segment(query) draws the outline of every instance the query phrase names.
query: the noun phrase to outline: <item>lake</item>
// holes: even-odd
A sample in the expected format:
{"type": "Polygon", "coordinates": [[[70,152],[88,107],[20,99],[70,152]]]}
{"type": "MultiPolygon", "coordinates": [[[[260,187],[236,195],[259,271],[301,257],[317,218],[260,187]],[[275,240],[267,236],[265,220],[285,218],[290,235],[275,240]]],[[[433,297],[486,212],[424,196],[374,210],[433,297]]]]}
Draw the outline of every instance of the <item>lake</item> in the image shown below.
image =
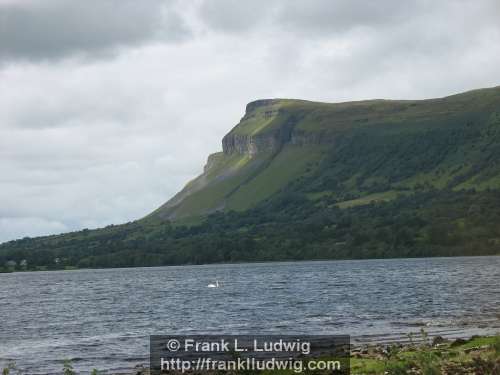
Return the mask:
{"type": "Polygon", "coordinates": [[[62,359],[70,359],[78,372],[95,368],[117,372],[129,370],[139,364],[147,364],[149,335],[202,333],[253,334],[350,334],[355,342],[387,342],[405,337],[408,332],[418,332],[422,327],[431,334],[453,337],[493,333],[500,331],[500,257],[441,258],[265,263],[66,271],[0,274],[0,365],[12,360],[29,373],[55,373],[62,369],[62,359]],[[221,283],[221,288],[206,288],[217,280],[221,283]]]}

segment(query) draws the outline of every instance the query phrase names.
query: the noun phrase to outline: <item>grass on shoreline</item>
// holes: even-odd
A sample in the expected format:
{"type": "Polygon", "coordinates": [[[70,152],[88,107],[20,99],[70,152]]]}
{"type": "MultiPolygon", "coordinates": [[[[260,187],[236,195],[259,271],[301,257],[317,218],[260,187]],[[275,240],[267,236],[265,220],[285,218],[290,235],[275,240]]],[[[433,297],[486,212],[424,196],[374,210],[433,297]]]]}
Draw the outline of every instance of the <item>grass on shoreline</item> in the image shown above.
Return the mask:
{"type": "MultiPolygon", "coordinates": [[[[404,375],[408,374],[419,375],[500,375],[500,334],[493,336],[474,336],[467,340],[462,339],[450,340],[437,336],[432,339],[422,330],[422,336],[423,340],[418,343],[413,343],[410,335],[410,344],[378,345],[373,345],[355,348],[351,350],[350,363],[350,375],[404,375]]],[[[2,370],[2,375],[20,375],[24,373],[12,363],[2,370]]],[[[70,362],[66,360],[60,373],[64,375],[76,375],[77,373],[70,362]]],[[[274,371],[245,371],[243,375],[256,374],[267,375],[274,371]]],[[[134,375],[150,375],[148,368],[136,371],[134,375]]],[[[292,375],[297,374],[292,370],[279,370],[280,375],[292,375]]],[[[94,369],[89,375],[96,375],[105,373],[94,369]]],[[[236,375],[239,372],[227,372],[236,375]]]]}
{"type": "Polygon", "coordinates": [[[411,343],[407,345],[394,345],[386,347],[378,345],[351,352],[351,375],[395,375],[410,374],[437,375],[441,374],[448,375],[500,375],[500,335],[488,337],[473,337],[468,340],[459,339],[452,341],[444,339],[438,336],[431,340],[424,331],[423,334],[424,339],[420,344],[411,343]]]}

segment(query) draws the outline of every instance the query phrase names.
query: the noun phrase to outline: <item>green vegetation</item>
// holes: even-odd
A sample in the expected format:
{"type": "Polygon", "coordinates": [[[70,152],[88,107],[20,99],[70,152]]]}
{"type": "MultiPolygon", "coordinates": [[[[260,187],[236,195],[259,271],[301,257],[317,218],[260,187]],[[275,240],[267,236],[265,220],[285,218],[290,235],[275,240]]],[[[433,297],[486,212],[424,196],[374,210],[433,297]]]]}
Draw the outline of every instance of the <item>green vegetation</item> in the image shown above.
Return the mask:
{"type": "Polygon", "coordinates": [[[377,100],[332,104],[280,99],[259,101],[249,104],[243,120],[225,136],[225,152],[209,159],[207,171],[191,183],[177,196],[154,213],[152,217],[177,220],[181,218],[206,215],[218,210],[243,210],[253,207],[280,191],[287,188],[291,181],[303,180],[302,191],[310,195],[330,192],[339,202],[353,200],[375,193],[395,196],[400,192],[426,189],[483,190],[500,188],[500,166],[496,161],[500,156],[500,87],[475,91],[440,99],[417,101],[399,101],[377,100]]]}
{"type": "Polygon", "coordinates": [[[334,198],[327,197],[320,200],[308,200],[306,195],[294,192],[291,184],[291,191],[268,200],[254,208],[241,212],[213,213],[200,224],[191,226],[175,225],[169,222],[139,221],[123,225],[32,239],[28,238],[10,242],[1,246],[0,265],[13,260],[18,264],[25,259],[29,269],[63,269],[68,266],[85,267],[121,267],[251,261],[404,257],[475,255],[499,255],[500,235],[500,191],[479,192],[475,191],[431,190],[400,196],[388,202],[380,202],[343,209],[338,207],[334,198]]]}
{"type": "MultiPolygon", "coordinates": [[[[500,373],[500,336],[486,337],[478,337],[467,340],[448,341],[437,336],[432,343],[426,336],[426,332],[422,332],[424,340],[418,344],[412,344],[372,345],[367,347],[357,348],[351,351],[350,366],[350,375],[404,375],[410,374],[423,375],[492,375],[500,373]]],[[[293,374],[293,371],[279,371],[283,374],[293,374]]],[[[328,356],[320,359],[329,360],[328,356]]],[[[318,371],[314,373],[327,373],[318,371]]]]}
{"type": "Polygon", "coordinates": [[[250,208],[274,194],[279,192],[283,187],[304,175],[305,171],[315,162],[320,159],[324,150],[320,147],[300,147],[291,145],[284,147],[282,151],[274,158],[264,170],[247,183],[240,186],[238,190],[234,192],[228,200],[226,205],[226,209],[240,211],[250,208]]]}
{"type": "Polygon", "coordinates": [[[399,194],[403,194],[406,192],[389,191],[385,191],[387,192],[376,193],[365,195],[359,198],[351,200],[348,200],[337,203],[338,208],[348,208],[365,205],[377,202],[384,202],[393,200],[397,198],[399,194]]]}
{"type": "Polygon", "coordinates": [[[76,375],[76,373],[70,360],[64,360],[63,365],[63,369],[62,371],[63,375],[76,375]]]}
{"type": "Polygon", "coordinates": [[[476,255],[495,255],[500,254],[500,135],[500,87],[474,91],[445,98],[421,101],[394,101],[378,100],[333,104],[288,100],[261,101],[249,104],[245,117],[225,138],[225,152],[210,156],[204,173],[188,184],[184,190],[146,218],[127,224],[54,236],[21,239],[0,245],[0,271],[67,269],[74,267],[121,267],[251,261],[476,255]]]}
{"type": "Polygon", "coordinates": [[[500,352],[499,348],[500,336],[473,338],[469,340],[459,340],[452,342],[442,339],[437,344],[426,341],[417,345],[413,344],[404,346],[400,345],[393,345],[386,348],[376,346],[365,349],[365,355],[356,351],[351,358],[351,374],[382,375],[382,374],[395,375],[411,374],[434,375],[447,374],[451,375],[470,374],[500,374],[500,352]]]}
{"type": "MultiPolygon", "coordinates": [[[[423,330],[421,334],[422,341],[419,343],[383,345],[374,345],[351,349],[350,366],[350,374],[355,375],[404,375],[408,374],[425,375],[462,375],[471,374],[482,375],[491,374],[500,374],[500,336],[482,337],[474,337],[468,340],[459,339],[452,341],[437,337],[431,340],[423,330]]],[[[3,375],[20,374],[21,372],[14,363],[11,363],[1,371],[3,375]]],[[[66,360],[63,364],[62,374],[67,375],[75,375],[76,373],[70,361],[66,360]]],[[[294,374],[294,370],[279,370],[280,374],[294,374]]],[[[90,375],[99,375],[99,370],[93,369],[90,375]]],[[[147,375],[149,370],[145,369],[137,373],[147,375]]],[[[317,359],[328,360],[328,354],[317,359]]],[[[265,374],[274,373],[271,371],[264,371],[265,374]]],[[[314,373],[322,373],[320,370],[314,373]]]]}
{"type": "Polygon", "coordinates": [[[8,363],[7,367],[3,368],[2,371],[2,375],[12,375],[15,373],[19,373],[19,372],[15,363],[13,362],[9,362],[11,363],[8,363]]]}

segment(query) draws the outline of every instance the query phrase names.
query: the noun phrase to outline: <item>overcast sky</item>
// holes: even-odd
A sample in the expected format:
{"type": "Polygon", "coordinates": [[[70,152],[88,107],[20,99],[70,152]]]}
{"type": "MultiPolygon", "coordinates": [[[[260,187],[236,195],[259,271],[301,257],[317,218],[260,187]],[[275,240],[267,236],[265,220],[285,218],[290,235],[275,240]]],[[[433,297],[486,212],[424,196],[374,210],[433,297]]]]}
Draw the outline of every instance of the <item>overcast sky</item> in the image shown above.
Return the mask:
{"type": "Polygon", "coordinates": [[[356,0],[181,0],[177,1],[141,0],[0,0],[0,242],[21,237],[56,233],[129,221],[142,217],[162,204],[202,169],[208,154],[221,150],[221,137],[237,123],[247,102],[261,98],[287,97],[331,102],[372,98],[423,98],[441,96],[476,88],[500,85],[500,2],[496,0],[445,1],[356,0]]]}

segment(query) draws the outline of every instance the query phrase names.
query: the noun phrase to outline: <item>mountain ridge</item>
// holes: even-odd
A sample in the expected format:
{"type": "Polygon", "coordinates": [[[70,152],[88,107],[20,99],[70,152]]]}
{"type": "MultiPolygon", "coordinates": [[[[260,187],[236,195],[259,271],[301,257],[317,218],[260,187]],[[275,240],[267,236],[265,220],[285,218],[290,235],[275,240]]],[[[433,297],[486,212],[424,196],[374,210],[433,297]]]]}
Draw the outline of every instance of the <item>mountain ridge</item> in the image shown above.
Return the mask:
{"type": "MultiPolygon", "coordinates": [[[[471,106],[471,96],[473,106],[478,96],[494,97],[498,102],[500,87],[486,88],[434,99],[414,100],[391,100],[379,99],[333,103],[325,103],[294,99],[260,99],[247,104],[245,114],[237,125],[224,136],[222,142],[222,153],[211,154],[203,173],[192,181],[179,193],[153,213],[163,219],[172,220],[211,213],[225,208],[238,209],[238,205],[231,204],[230,199],[239,189],[250,182],[257,174],[268,166],[286,146],[325,146],[334,147],[335,142],[347,132],[368,127],[394,124],[428,126],[439,117],[450,118],[464,111],[464,104],[471,106]],[[241,172],[246,176],[234,183],[219,198],[207,203],[202,197],[199,201],[192,195],[214,184],[221,184],[241,172]],[[427,111],[431,111],[433,117],[429,117],[427,111]],[[198,211],[191,206],[200,206],[198,211]],[[436,108],[444,108],[438,112],[436,108]]],[[[266,198],[277,189],[271,189],[270,194],[263,194],[262,199],[266,198]]],[[[469,109],[469,117],[475,113],[469,109]]],[[[233,197],[233,199],[244,200],[245,198],[233,197]]],[[[474,109],[484,111],[483,107],[474,109]]]]}
{"type": "Polygon", "coordinates": [[[500,214],[496,208],[500,205],[500,86],[435,99],[417,100],[373,100],[338,103],[322,103],[289,99],[259,100],[248,104],[244,117],[222,139],[223,150],[209,156],[202,174],[191,181],[176,195],[145,218],[126,224],[37,238],[27,238],[0,244],[0,264],[28,264],[29,269],[55,269],[63,267],[118,267],[246,261],[476,255],[500,254],[500,214]]]}

